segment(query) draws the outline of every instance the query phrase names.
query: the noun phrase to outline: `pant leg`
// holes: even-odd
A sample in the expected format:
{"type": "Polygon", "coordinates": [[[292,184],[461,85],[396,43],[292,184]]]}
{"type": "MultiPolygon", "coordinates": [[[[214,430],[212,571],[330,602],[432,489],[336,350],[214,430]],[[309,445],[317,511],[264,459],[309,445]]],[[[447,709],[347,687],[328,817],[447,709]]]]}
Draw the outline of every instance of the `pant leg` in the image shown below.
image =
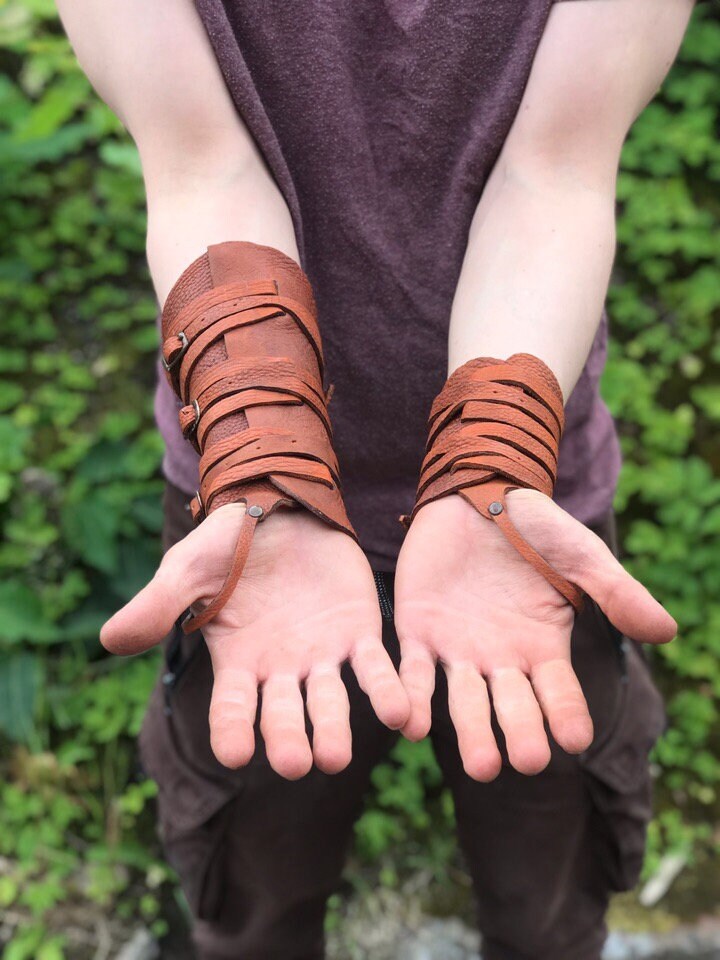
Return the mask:
{"type": "MultiPolygon", "coordinates": [[[[510,768],[505,754],[501,774],[491,784],[478,784],[465,775],[448,715],[445,677],[440,675],[433,705],[433,739],[438,760],[454,796],[460,842],[469,864],[478,904],[478,920],[484,939],[483,960],[599,960],[606,934],[604,918],[610,893],[635,886],[642,862],[646,826],[651,814],[648,753],[664,724],[662,704],[639,649],[616,632],[595,604],[590,602],[576,619],[572,640],[573,662],[588,700],[595,727],[595,742],[583,757],[570,757],[551,742],[553,756],[547,769],[538,776],[526,777],[510,768]]],[[[611,520],[598,532],[612,543],[611,520]]]]}
{"type": "MultiPolygon", "coordinates": [[[[314,769],[298,782],[286,781],[269,768],[258,729],[258,750],[247,768],[232,772],[219,764],[210,751],[208,717],[212,678],[211,662],[201,636],[183,637],[178,630],[166,643],[168,666],[155,689],[141,733],[141,752],[145,769],[158,782],[160,830],[167,858],[177,871],[194,918],[193,934],[200,960],[320,960],[324,954],[324,917],[327,897],[337,886],[352,832],[373,767],[388,750],[395,736],[379,723],[350,670],[343,672],[350,696],[354,759],[346,771],[330,777],[314,769]]],[[[165,548],[189,532],[191,525],[183,493],[169,486],[166,496],[165,548]]],[[[397,663],[397,643],[389,621],[384,621],[386,644],[397,663]]]]}

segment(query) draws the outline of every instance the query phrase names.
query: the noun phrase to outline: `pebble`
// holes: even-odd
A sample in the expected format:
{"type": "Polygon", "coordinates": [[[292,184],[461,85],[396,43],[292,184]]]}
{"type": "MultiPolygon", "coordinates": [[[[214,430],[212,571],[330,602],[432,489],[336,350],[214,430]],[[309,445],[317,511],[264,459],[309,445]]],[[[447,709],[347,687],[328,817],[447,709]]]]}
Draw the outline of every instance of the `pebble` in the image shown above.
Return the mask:
{"type": "MultiPolygon", "coordinates": [[[[439,919],[400,910],[386,910],[399,904],[383,903],[381,910],[376,903],[371,910],[352,911],[330,940],[329,960],[482,960],[479,934],[459,919],[439,919]]],[[[603,960],[720,960],[720,923],[711,922],[660,934],[611,931],[603,953],[603,960]]]]}
{"type": "Polygon", "coordinates": [[[160,956],[160,949],[157,941],[148,930],[142,928],[135,931],[132,937],[115,955],[114,960],[157,960],[160,956]]]}

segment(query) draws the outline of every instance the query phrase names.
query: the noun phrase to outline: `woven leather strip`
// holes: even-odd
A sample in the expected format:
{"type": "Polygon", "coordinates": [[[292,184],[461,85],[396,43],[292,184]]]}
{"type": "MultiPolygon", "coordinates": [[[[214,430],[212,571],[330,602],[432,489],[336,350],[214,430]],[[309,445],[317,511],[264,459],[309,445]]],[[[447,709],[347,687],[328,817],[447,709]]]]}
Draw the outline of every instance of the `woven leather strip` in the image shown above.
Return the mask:
{"type": "Polygon", "coordinates": [[[515,549],[579,611],[582,606],[582,592],[553,569],[522,536],[509,519],[504,495],[512,489],[530,487],[552,497],[557,471],[557,452],[564,424],[562,391],[550,369],[536,357],[517,353],[505,361],[482,357],[468,362],[453,373],[433,403],[429,420],[429,438],[422,466],[415,507],[410,518],[402,518],[408,525],[424,505],[451,494],[459,494],[486,518],[495,522],[515,549]]]}
{"type": "Polygon", "coordinates": [[[221,505],[241,501],[247,506],[230,571],[220,592],[202,612],[183,623],[185,633],[205,626],[222,608],[240,580],[251,546],[256,525],[280,507],[304,507],[330,525],[356,538],[343,504],[324,387],[322,346],[311,287],[298,265],[278,251],[249,243],[233,242],[213,246],[187,269],[169,295],[162,317],[162,357],[168,380],[182,403],[178,418],[184,435],[200,454],[200,489],[191,503],[192,516],[199,522],[221,505]]]}

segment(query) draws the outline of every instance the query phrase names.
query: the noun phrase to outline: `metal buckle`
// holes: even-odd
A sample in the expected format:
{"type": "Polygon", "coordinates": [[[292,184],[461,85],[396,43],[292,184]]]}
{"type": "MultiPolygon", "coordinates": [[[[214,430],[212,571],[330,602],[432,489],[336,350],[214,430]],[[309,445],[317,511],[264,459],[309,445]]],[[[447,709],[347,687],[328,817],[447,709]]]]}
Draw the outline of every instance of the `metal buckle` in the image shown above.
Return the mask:
{"type": "Polygon", "coordinates": [[[201,417],[201,413],[198,400],[194,399],[191,403],[195,411],[195,421],[182,433],[187,440],[194,435],[197,429],[201,417]]]}
{"type": "Polygon", "coordinates": [[[170,371],[180,362],[187,351],[189,346],[189,342],[184,331],[179,331],[177,336],[181,343],[181,349],[170,362],[166,362],[164,355],[161,354],[161,361],[166,371],[170,371]]]}
{"type": "Polygon", "coordinates": [[[201,522],[207,516],[204,504],[199,490],[196,490],[195,497],[199,508],[197,522],[201,522]]]}

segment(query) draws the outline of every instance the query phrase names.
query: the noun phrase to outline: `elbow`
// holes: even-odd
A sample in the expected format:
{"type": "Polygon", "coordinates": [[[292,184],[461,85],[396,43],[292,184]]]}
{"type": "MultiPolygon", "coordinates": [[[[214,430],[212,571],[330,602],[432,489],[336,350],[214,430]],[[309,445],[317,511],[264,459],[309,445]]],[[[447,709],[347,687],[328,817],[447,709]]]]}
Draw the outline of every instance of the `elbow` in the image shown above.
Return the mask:
{"type": "Polygon", "coordinates": [[[620,148],[611,149],[606,145],[602,151],[593,151],[584,146],[561,140],[554,142],[544,140],[523,144],[520,148],[516,147],[502,151],[491,176],[495,188],[511,187],[519,190],[535,192],[590,195],[605,200],[615,197],[619,164],[620,148]]]}

